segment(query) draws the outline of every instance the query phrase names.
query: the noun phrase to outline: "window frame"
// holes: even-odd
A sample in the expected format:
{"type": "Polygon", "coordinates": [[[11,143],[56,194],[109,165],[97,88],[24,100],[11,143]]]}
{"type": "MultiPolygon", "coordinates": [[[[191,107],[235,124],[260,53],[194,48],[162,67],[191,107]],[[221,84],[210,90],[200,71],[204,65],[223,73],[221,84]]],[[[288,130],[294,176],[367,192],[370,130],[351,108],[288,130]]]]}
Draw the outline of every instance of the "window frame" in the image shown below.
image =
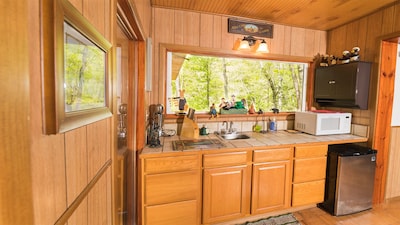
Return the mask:
{"type": "MultiPolygon", "coordinates": [[[[305,106],[306,110],[312,107],[313,101],[314,67],[313,61],[313,57],[294,56],[274,54],[253,53],[249,52],[229,50],[223,49],[205,48],[192,46],[187,46],[171,44],[166,44],[160,43],[160,56],[159,69],[160,77],[163,77],[162,81],[159,81],[164,83],[160,84],[165,88],[158,94],[161,95],[162,93],[163,105],[168,104],[167,87],[168,52],[175,52],[191,54],[196,55],[205,55],[221,57],[238,58],[259,59],[277,61],[293,62],[304,63],[308,63],[308,68],[306,76],[307,84],[306,83],[305,106]]],[[[174,114],[167,114],[167,112],[164,112],[167,117],[172,117],[177,116],[174,114]]],[[[199,113],[198,115],[203,115],[208,116],[208,113],[199,113]]],[[[225,115],[223,116],[231,117],[238,116],[236,115],[225,115]]]]}

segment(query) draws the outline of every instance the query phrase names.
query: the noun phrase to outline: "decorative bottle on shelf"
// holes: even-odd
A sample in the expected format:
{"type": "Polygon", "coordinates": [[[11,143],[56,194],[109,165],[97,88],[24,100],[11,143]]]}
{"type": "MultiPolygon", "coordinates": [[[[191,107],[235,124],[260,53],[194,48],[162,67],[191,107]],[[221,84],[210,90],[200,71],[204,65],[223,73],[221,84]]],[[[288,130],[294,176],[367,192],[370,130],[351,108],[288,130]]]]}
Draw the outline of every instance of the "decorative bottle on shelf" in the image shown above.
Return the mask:
{"type": "Polygon", "coordinates": [[[273,132],[276,131],[277,131],[277,123],[275,114],[279,113],[279,109],[275,108],[272,109],[274,116],[270,117],[269,128],[269,130],[273,132]]]}

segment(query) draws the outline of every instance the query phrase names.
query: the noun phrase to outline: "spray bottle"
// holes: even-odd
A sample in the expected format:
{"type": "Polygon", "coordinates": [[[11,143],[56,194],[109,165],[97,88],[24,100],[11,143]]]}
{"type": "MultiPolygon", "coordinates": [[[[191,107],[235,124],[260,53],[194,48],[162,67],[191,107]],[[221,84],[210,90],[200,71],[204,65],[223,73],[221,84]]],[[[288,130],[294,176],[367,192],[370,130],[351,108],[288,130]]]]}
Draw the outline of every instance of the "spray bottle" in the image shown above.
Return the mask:
{"type": "Polygon", "coordinates": [[[269,126],[269,130],[273,132],[276,131],[277,131],[277,123],[275,114],[278,114],[279,113],[279,109],[275,108],[272,108],[274,109],[270,109],[272,110],[274,115],[271,117],[270,118],[269,126]]]}

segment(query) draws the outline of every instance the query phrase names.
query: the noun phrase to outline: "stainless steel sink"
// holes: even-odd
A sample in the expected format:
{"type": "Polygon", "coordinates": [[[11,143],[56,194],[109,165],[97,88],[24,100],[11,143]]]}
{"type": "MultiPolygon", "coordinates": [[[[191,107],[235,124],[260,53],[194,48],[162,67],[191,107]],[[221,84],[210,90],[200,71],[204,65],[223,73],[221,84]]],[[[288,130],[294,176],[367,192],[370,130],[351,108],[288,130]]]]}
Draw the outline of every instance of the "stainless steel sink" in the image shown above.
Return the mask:
{"type": "Polygon", "coordinates": [[[196,139],[194,140],[177,140],[172,142],[173,150],[178,151],[188,150],[201,149],[217,149],[225,146],[224,142],[223,144],[220,139],[196,139]]]}
{"type": "Polygon", "coordinates": [[[235,133],[231,133],[229,134],[222,134],[220,135],[223,139],[228,140],[246,139],[247,139],[251,138],[249,136],[245,134],[235,133]]]}

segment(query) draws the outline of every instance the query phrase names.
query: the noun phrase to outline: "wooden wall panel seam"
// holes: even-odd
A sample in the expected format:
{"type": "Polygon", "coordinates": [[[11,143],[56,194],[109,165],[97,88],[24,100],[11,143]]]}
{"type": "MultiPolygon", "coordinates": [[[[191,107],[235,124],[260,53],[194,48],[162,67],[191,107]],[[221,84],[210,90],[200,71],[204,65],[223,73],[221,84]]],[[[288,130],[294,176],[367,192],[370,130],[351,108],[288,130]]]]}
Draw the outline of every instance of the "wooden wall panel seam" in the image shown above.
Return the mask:
{"type": "Polygon", "coordinates": [[[103,175],[104,175],[107,170],[111,165],[112,164],[112,160],[111,159],[106,162],[98,172],[96,175],[88,184],[84,189],[72,203],[61,216],[54,224],[57,225],[65,225],[71,216],[80,205],[82,202],[88,195],[92,189],[103,175]]]}

